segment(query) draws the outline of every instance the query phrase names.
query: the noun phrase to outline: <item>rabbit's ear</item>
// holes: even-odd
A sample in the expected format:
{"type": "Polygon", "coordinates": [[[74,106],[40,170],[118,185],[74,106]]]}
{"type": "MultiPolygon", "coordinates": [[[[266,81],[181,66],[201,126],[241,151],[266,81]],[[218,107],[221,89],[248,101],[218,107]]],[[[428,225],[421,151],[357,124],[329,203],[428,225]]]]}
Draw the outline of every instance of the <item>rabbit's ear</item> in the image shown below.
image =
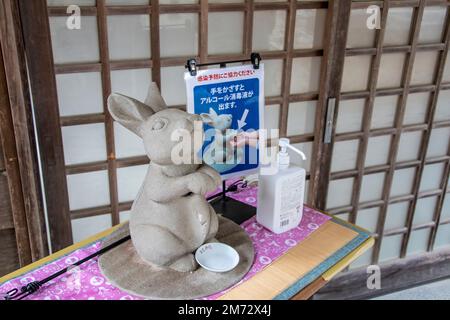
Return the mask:
{"type": "Polygon", "coordinates": [[[214,119],[212,118],[210,114],[206,113],[203,113],[199,116],[201,116],[203,122],[209,125],[212,125],[214,123],[214,119]]]}
{"type": "Polygon", "coordinates": [[[219,116],[218,115],[214,109],[212,108],[210,108],[210,114],[213,119],[215,119],[219,116]]]}
{"type": "Polygon", "coordinates": [[[149,106],[156,112],[158,112],[162,110],[167,108],[167,106],[164,100],[156,83],[152,82],[149,88],[147,97],[145,101],[145,104],[149,106]]]}
{"type": "Polygon", "coordinates": [[[122,125],[136,134],[142,138],[141,124],[156,112],[151,108],[143,103],[135,99],[125,96],[118,94],[113,93],[109,96],[108,101],[108,108],[113,118],[122,125]]]}

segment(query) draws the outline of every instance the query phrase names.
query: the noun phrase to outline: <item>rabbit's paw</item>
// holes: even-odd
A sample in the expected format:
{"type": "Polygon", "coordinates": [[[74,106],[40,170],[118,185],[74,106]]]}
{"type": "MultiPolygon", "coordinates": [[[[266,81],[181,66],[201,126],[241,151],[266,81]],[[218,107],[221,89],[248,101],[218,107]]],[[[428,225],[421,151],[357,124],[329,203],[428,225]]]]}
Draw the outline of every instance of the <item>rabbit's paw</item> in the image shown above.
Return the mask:
{"type": "Polygon", "coordinates": [[[197,215],[199,221],[202,226],[206,225],[209,222],[208,217],[207,215],[202,212],[198,212],[197,215]]]}
{"type": "Polygon", "coordinates": [[[204,243],[206,244],[207,243],[220,243],[220,241],[215,238],[212,238],[208,240],[204,243]]]}
{"type": "Polygon", "coordinates": [[[222,182],[222,179],[219,173],[214,169],[210,166],[205,164],[206,165],[202,165],[198,170],[198,172],[201,172],[206,174],[211,177],[214,181],[216,185],[216,187],[220,186],[222,182]]]}
{"type": "Polygon", "coordinates": [[[198,265],[193,254],[190,253],[182,257],[169,266],[171,267],[170,268],[176,271],[181,272],[191,272],[195,271],[198,267],[198,265]]]}
{"type": "Polygon", "coordinates": [[[213,178],[206,174],[198,171],[191,175],[189,179],[188,184],[188,188],[192,193],[197,194],[204,195],[208,192],[210,192],[214,191],[217,187],[217,186],[213,178]]]}

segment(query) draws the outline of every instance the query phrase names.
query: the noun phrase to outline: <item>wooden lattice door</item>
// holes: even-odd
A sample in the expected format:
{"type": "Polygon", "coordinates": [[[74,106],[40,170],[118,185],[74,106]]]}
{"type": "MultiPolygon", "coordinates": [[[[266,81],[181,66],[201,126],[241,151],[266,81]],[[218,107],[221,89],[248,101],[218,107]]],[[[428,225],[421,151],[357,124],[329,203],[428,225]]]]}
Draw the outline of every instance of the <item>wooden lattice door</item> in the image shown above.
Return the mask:
{"type": "MultiPolygon", "coordinates": [[[[127,219],[131,205],[144,176],[148,160],[140,140],[113,122],[106,108],[106,98],[113,90],[144,100],[149,81],[154,81],[160,86],[164,98],[171,107],[184,108],[186,101],[183,80],[184,64],[188,58],[195,57],[201,62],[246,59],[255,51],[260,52],[264,60],[266,72],[266,104],[265,115],[267,128],[280,130],[281,135],[290,137],[292,142],[309,154],[319,141],[314,135],[314,125],[321,88],[319,84],[324,52],[324,36],[328,17],[328,1],[212,1],[150,1],[88,0],[79,2],[81,13],[81,30],[68,29],[66,23],[68,18],[66,1],[39,1],[20,1],[23,24],[29,58],[33,94],[36,102],[36,118],[43,147],[42,155],[50,224],[58,248],[93,234],[127,219]],[[38,66],[32,61],[41,61],[38,66]]],[[[304,164],[309,171],[310,161],[304,164]]]]}
{"type": "Polygon", "coordinates": [[[449,243],[449,232],[450,214],[448,190],[450,126],[448,55],[450,18],[448,1],[338,1],[342,19],[337,22],[336,44],[333,58],[336,68],[329,68],[330,86],[327,97],[322,102],[327,109],[329,118],[324,117],[323,127],[327,127],[326,121],[330,120],[331,131],[323,133],[324,143],[316,161],[325,165],[316,168],[319,182],[316,188],[316,204],[330,212],[370,230],[377,240],[373,249],[355,263],[353,267],[384,262],[432,250],[437,246],[443,246],[449,243]],[[379,10],[379,29],[366,27],[372,11],[367,11],[368,7],[375,5],[379,10]]]}

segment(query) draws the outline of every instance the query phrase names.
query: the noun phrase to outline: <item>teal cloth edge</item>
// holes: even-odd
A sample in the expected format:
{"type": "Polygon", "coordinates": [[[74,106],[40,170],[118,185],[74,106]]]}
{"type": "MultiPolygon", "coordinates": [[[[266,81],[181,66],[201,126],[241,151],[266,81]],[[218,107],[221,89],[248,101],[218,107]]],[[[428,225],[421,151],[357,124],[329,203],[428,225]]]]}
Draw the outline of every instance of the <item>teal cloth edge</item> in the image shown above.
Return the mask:
{"type": "Polygon", "coordinates": [[[354,226],[338,219],[332,219],[332,221],[336,223],[351,229],[358,232],[358,236],[351,240],[343,247],[337,251],[332,255],[324,261],[314,268],[303,277],[282,292],[276,296],[273,300],[288,300],[294,296],[310,284],[316,279],[344,258],[358,247],[368,239],[371,237],[369,233],[354,226]]]}

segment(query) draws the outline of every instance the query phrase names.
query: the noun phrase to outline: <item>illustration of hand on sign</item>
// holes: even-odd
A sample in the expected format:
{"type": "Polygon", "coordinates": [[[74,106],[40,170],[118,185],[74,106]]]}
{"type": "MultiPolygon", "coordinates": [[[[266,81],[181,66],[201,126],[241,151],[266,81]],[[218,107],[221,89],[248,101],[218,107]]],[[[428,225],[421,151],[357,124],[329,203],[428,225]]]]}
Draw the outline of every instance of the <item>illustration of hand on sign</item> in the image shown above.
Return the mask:
{"type": "Polygon", "coordinates": [[[243,147],[246,145],[248,145],[255,148],[258,146],[259,138],[259,132],[241,132],[235,137],[233,141],[230,142],[232,146],[237,147],[243,147]]]}

